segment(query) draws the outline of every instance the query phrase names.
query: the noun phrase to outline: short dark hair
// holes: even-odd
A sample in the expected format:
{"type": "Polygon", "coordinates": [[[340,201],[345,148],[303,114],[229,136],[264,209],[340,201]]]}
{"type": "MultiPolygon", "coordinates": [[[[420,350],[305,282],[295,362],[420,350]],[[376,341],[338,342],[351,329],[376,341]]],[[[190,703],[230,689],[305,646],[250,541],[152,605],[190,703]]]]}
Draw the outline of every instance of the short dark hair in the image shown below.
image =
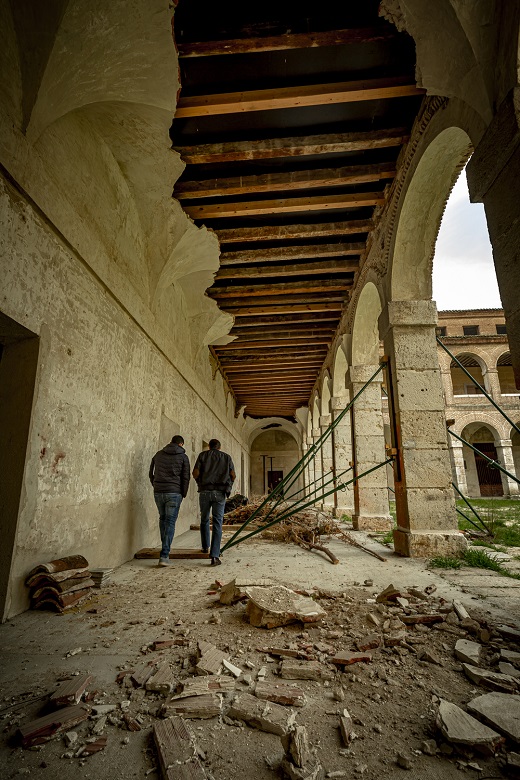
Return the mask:
{"type": "Polygon", "coordinates": [[[184,440],[182,436],[180,435],[176,435],[172,437],[171,443],[177,444],[178,445],[182,445],[184,444],[184,440]]]}
{"type": "Polygon", "coordinates": [[[220,441],[216,439],[211,439],[209,443],[209,448],[212,449],[220,449],[221,445],[220,441]]]}

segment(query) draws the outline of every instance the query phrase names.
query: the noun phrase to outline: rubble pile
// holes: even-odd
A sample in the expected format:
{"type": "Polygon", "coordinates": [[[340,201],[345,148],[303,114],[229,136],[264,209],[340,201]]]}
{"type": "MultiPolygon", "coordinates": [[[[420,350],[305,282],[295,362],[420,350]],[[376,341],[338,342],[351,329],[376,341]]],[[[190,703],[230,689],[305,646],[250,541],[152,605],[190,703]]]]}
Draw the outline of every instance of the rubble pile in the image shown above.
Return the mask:
{"type": "Polygon", "coordinates": [[[249,582],[237,579],[227,583],[216,582],[210,587],[212,615],[193,632],[180,618],[168,628],[160,618],[147,625],[164,625],[161,634],[142,645],[138,658],[114,670],[114,683],[104,690],[95,687],[88,669],[61,679],[34,721],[18,723],[16,736],[21,747],[35,749],[52,739],[64,739],[61,757],[85,763],[95,753],[128,743],[140,734],[153,733],[156,765],[165,780],[177,776],[203,778],[226,776],[213,768],[220,752],[219,743],[234,744],[249,732],[249,749],[263,752],[265,772],[295,780],[314,780],[355,776],[373,778],[404,769],[426,777],[432,762],[448,762],[454,770],[482,771],[485,765],[493,777],[499,768],[514,777],[520,762],[517,750],[520,743],[520,634],[513,626],[493,625],[478,613],[470,614],[459,601],[447,601],[435,594],[435,587],[402,589],[391,584],[381,592],[371,592],[371,584],[350,586],[347,591],[289,588],[263,581],[249,582]],[[416,692],[413,713],[408,719],[412,690],[416,692]],[[390,743],[376,743],[386,733],[390,743]]]}
{"type": "Polygon", "coordinates": [[[31,609],[49,609],[61,613],[65,612],[86,602],[91,596],[91,588],[95,586],[95,582],[88,568],[88,562],[82,555],[74,555],[55,560],[48,563],[40,564],[33,568],[26,577],[25,584],[30,590],[31,609]]]}

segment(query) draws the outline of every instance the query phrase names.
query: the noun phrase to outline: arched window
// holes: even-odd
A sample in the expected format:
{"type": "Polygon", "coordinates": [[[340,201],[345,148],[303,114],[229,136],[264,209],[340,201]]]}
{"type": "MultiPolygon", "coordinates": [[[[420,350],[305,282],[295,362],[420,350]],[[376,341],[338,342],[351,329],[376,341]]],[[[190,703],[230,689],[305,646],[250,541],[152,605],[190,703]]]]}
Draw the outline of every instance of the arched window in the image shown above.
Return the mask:
{"type": "Polygon", "coordinates": [[[501,394],[504,395],[519,395],[520,393],[516,387],[510,352],[507,352],[500,356],[497,362],[497,370],[501,394]]]}
{"type": "Polygon", "coordinates": [[[454,396],[462,396],[483,394],[476,383],[484,387],[484,380],[481,366],[477,359],[473,355],[467,354],[457,355],[458,360],[466,369],[476,381],[472,381],[457,364],[453,359],[450,368],[454,396]]]}

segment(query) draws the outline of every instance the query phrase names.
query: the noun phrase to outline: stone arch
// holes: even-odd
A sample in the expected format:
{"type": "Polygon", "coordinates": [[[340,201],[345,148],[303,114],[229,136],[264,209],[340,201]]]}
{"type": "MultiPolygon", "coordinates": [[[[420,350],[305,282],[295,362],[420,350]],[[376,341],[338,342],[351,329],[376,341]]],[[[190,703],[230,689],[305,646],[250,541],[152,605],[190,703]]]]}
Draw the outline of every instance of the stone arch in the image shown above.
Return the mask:
{"type": "Polygon", "coordinates": [[[426,147],[419,159],[408,185],[399,214],[391,256],[388,279],[390,300],[432,300],[432,266],[435,244],[446,202],[457,177],[471,150],[471,141],[467,132],[459,126],[451,126],[440,131],[426,147]]]}
{"type": "Polygon", "coordinates": [[[514,374],[512,364],[511,352],[509,350],[502,353],[497,359],[496,364],[498,380],[501,394],[504,395],[513,395],[518,396],[519,392],[516,387],[514,374]]]}
{"type": "Polygon", "coordinates": [[[351,366],[366,365],[377,365],[379,361],[379,339],[378,320],[382,310],[381,296],[375,284],[369,280],[364,286],[358,299],[355,311],[352,333],[351,366]]]}
{"type": "Polygon", "coordinates": [[[321,394],[320,409],[321,415],[325,416],[330,414],[331,386],[331,380],[328,371],[324,375],[322,381],[321,390],[321,394]]]}
{"type": "Polygon", "coordinates": [[[348,393],[346,385],[346,373],[348,369],[348,361],[342,344],[340,343],[337,348],[334,356],[332,374],[332,394],[336,397],[345,397],[348,393]]]}
{"type": "Polygon", "coordinates": [[[488,422],[483,423],[479,420],[467,424],[462,430],[462,438],[472,444],[475,450],[464,443],[462,449],[466,473],[466,480],[469,495],[478,496],[500,496],[507,493],[507,480],[496,468],[492,468],[481,454],[493,460],[500,461],[499,455],[501,442],[500,434],[496,427],[488,422]]]}
{"type": "MultiPolygon", "coordinates": [[[[250,446],[251,454],[251,488],[253,494],[264,494],[276,486],[296,465],[301,457],[301,448],[293,431],[289,430],[280,424],[281,426],[256,429],[252,437],[250,446]]],[[[300,474],[294,485],[289,488],[289,494],[292,495],[303,487],[303,480],[300,474]]]]}
{"type": "Polygon", "coordinates": [[[502,439],[508,438],[510,434],[508,423],[498,412],[487,412],[480,410],[461,415],[451,427],[454,432],[465,439],[463,432],[468,426],[472,426],[472,430],[479,426],[486,426],[493,434],[494,440],[498,442],[502,439]]]}
{"type": "Polygon", "coordinates": [[[456,397],[481,394],[477,384],[485,388],[485,377],[488,367],[483,357],[473,352],[460,351],[455,355],[459,361],[474,379],[473,383],[458,365],[455,360],[451,360],[450,365],[450,376],[453,394],[456,397]]]}

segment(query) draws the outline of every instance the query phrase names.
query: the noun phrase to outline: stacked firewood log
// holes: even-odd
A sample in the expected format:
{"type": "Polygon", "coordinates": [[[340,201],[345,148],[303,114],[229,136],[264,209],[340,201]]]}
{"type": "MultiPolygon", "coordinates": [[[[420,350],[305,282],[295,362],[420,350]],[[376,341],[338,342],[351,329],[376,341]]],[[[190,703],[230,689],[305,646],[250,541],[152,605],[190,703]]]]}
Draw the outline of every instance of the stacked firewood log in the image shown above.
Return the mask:
{"type": "Polygon", "coordinates": [[[31,609],[49,609],[62,613],[82,604],[91,597],[91,589],[95,584],[88,567],[88,562],[82,555],[73,555],[38,565],[31,570],[27,576],[25,582],[30,591],[31,609]]]}

